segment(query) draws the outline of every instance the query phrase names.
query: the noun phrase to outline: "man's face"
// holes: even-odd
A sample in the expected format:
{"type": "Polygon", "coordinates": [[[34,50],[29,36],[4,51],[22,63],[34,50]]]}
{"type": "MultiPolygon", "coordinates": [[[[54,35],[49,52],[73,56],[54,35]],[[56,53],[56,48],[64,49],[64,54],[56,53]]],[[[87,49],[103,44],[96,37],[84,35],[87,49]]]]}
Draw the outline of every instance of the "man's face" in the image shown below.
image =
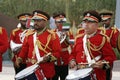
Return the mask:
{"type": "Polygon", "coordinates": [[[85,34],[88,34],[89,35],[93,33],[97,30],[98,26],[98,23],[93,21],[84,20],[82,23],[82,27],[84,28],[85,34]]]}
{"type": "Polygon", "coordinates": [[[55,23],[57,27],[58,30],[62,30],[62,28],[63,22],[59,21],[55,21],[55,23]]]}
{"type": "Polygon", "coordinates": [[[46,25],[46,21],[42,19],[35,19],[34,22],[34,27],[36,30],[40,30],[44,28],[46,25]]]}
{"type": "Polygon", "coordinates": [[[22,28],[26,28],[26,24],[27,20],[20,20],[21,26],[22,28]]]}
{"type": "Polygon", "coordinates": [[[111,27],[110,26],[111,19],[106,19],[108,20],[102,20],[102,23],[105,28],[111,27]]]}

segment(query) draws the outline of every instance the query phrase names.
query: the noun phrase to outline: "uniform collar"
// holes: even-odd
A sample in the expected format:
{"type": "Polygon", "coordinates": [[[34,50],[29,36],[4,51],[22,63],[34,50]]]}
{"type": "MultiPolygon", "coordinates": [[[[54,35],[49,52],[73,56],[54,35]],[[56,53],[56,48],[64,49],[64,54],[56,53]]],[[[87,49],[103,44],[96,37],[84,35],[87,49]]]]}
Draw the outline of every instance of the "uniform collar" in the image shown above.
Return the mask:
{"type": "Polygon", "coordinates": [[[94,36],[97,32],[97,29],[95,32],[89,35],[87,35],[87,38],[90,38],[94,36]]]}

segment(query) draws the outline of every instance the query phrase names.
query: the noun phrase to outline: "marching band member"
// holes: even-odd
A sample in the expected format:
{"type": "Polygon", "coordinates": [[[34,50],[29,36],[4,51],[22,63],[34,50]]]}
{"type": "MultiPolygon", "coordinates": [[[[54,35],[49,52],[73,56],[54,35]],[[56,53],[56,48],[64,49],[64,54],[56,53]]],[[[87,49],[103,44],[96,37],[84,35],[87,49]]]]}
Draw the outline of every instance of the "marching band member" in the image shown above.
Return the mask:
{"type": "Polygon", "coordinates": [[[68,65],[69,61],[68,63],[69,54],[68,47],[70,46],[69,41],[68,37],[69,38],[73,38],[73,35],[71,31],[68,31],[69,29],[65,31],[63,28],[66,27],[64,25],[66,22],[66,17],[64,13],[59,13],[53,16],[54,20],[55,18],[55,23],[57,27],[55,30],[55,31],[59,36],[61,43],[61,47],[62,49],[60,53],[60,58],[56,60],[58,61],[55,62],[55,68],[56,74],[53,79],[54,80],[58,80],[60,76],[60,80],[65,80],[65,79],[68,74],[68,65]]]}
{"type": "Polygon", "coordinates": [[[117,46],[117,39],[119,34],[120,36],[119,29],[118,31],[117,27],[113,26],[111,26],[111,22],[112,16],[114,14],[110,13],[100,13],[102,21],[102,25],[104,26],[101,26],[105,29],[103,33],[107,35],[110,39],[110,42],[113,48],[116,48],[117,46]]]}
{"type": "Polygon", "coordinates": [[[100,31],[98,31],[98,24],[101,20],[101,18],[98,12],[94,11],[95,10],[91,10],[89,11],[84,12],[83,16],[84,16],[82,24],[84,25],[83,27],[84,31],[84,35],[81,35],[81,34],[77,36],[76,37],[74,48],[69,58],[70,63],[70,67],[73,68],[77,65],[78,65],[78,69],[80,69],[88,67],[92,67],[93,69],[93,76],[92,78],[99,80],[106,80],[106,69],[112,66],[110,65],[114,63],[112,62],[117,59],[116,58],[114,51],[113,51],[108,39],[106,35],[100,33],[100,31]]]}
{"type": "MultiPolygon", "coordinates": [[[[113,48],[118,48],[116,47],[120,44],[117,44],[118,36],[120,36],[120,32],[119,31],[115,26],[111,26],[111,22],[112,16],[113,14],[109,12],[103,12],[105,13],[100,13],[100,15],[102,20],[102,24],[103,26],[99,28],[102,29],[102,32],[107,35],[110,39],[110,43],[113,48]]],[[[107,75],[106,80],[111,80],[112,68],[112,67],[106,71],[107,73],[107,75]]],[[[117,53],[116,52],[116,54],[117,54],[117,53]]]]}
{"type": "MultiPolygon", "coordinates": [[[[22,49],[19,55],[19,57],[16,62],[16,63],[19,67],[19,64],[25,59],[27,59],[27,67],[28,67],[37,63],[38,63],[44,74],[47,79],[48,80],[52,80],[53,76],[55,75],[54,62],[60,55],[59,56],[59,52],[61,49],[59,38],[56,33],[48,29],[47,29],[46,25],[50,17],[49,16],[47,13],[39,10],[35,10],[34,12],[33,10],[33,15],[32,19],[34,20],[34,29],[35,31],[33,33],[27,34],[25,39],[23,43],[22,49]]],[[[39,75],[39,76],[36,77],[40,77],[39,73],[35,73],[39,75]]]]}
{"type": "Polygon", "coordinates": [[[16,29],[15,27],[14,31],[13,29],[10,35],[10,48],[13,53],[13,57],[12,60],[14,65],[15,73],[16,74],[25,68],[26,68],[26,66],[25,62],[21,64],[20,65],[19,69],[15,64],[16,59],[17,59],[21,49],[22,45],[23,42],[25,37],[25,33],[27,32],[26,29],[27,31],[26,25],[27,19],[28,19],[32,18],[32,14],[28,13],[23,13],[17,16],[17,17],[20,22],[17,27],[16,29]]]}
{"type": "Polygon", "coordinates": [[[0,43],[0,73],[2,70],[2,56],[4,52],[5,54],[5,52],[8,48],[9,43],[8,42],[8,36],[5,28],[1,27],[0,28],[0,38],[1,36],[0,43]]]}

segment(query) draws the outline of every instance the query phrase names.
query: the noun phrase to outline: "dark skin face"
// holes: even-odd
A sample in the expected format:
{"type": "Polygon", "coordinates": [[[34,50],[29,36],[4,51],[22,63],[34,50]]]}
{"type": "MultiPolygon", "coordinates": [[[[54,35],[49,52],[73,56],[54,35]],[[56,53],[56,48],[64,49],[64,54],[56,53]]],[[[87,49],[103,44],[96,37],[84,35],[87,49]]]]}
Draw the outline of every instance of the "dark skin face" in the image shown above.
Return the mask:
{"type": "Polygon", "coordinates": [[[106,28],[110,27],[111,19],[106,19],[108,20],[102,20],[102,23],[105,28],[106,28]]]}
{"type": "Polygon", "coordinates": [[[35,19],[34,22],[34,29],[38,31],[42,31],[46,26],[46,22],[47,23],[45,20],[35,19]]]}
{"type": "Polygon", "coordinates": [[[60,29],[62,26],[62,22],[55,22],[56,25],[58,30],[60,30],[60,29]]]}
{"type": "Polygon", "coordinates": [[[27,20],[20,20],[21,25],[22,29],[26,29],[26,24],[27,20]]]}

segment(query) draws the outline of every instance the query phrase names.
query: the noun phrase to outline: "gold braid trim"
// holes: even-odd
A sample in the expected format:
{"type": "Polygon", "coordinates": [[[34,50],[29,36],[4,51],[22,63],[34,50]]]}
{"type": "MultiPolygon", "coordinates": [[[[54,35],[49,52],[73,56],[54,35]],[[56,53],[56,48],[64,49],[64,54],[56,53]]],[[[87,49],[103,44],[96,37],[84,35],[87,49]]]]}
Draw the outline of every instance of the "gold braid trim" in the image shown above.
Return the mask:
{"type": "Polygon", "coordinates": [[[115,27],[111,27],[111,30],[112,28],[115,34],[117,32],[117,28],[115,27]]]}
{"type": "Polygon", "coordinates": [[[35,32],[33,31],[35,30],[28,29],[26,33],[25,34],[26,38],[27,37],[35,32]]]}
{"type": "Polygon", "coordinates": [[[76,40],[76,39],[83,36],[84,34],[83,32],[82,34],[78,34],[75,38],[75,42],[76,40]]]}
{"type": "Polygon", "coordinates": [[[88,40],[88,44],[87,42],[88,48],[89,48],[94,51],[98,51],[104,46],[106,39],[107,38],[103,37],[102,42],[99,46],[96,46],[93,44],[88,40]]]}
{"type": "Polygon", "coordinates": [[[44,49],[49,48],[51,50],[48,46],[49,43],[51,39],[51,34],[49,34],[47,38],[47,42],[44,49]]]}
{"type": "Polygon", "coordinates": [[[90,49],[91,49],[90,44],[87,40],[87,47],[91,57],[93,58],[91,59],[94,59],[96,61],[90,49]]]}
{"type": "Polygon", "coordinates": [[[15,37],[15,32],[21,29],[19,28],[17,28],[13,30],[12,33],[15,37]]]}
{"type": "Polygon", "coordinates": [[[101,53],[100,50],[104,45],[107,38],[104,36],[102,40],[102,44],[101,42],[100,46],[96,46],[93,44],[88,40],[87,41],[87,46],[90,54],[92,58],[96,61],[96,60],[91,51],[91,50],[95,51],[99,51],[97,52],[101,53]]]}
{"type": "Polygon", "coordinates": [[[2,34],[2,27],[0,27],[0,34],[2,34]]]}
{"type": "Polygon", "coordinates": [[[110,38],[105,34],[101,33],[99,33],[107,39],[107,42],[110,42],[110,38]]]}
{"type": "Polygon", "coordinates": [[[41,42],[38,40],[37,40],[35,45],[37,45],[39,49],[43,51],[47,54],[48,53],[42,46],[41,42]]]}
{"type": "Polygon", "coordinates": [[[106,29],[103,27],[99,27],[98,30],[101,30],[101,33],[106,34],[106,29]]]}
{"type": "Polygon", "coordinates": [[[48,34],[47,41],[46,45],[45,45],[38,40],[36,41],[36,45],[38,45],[38,48],[46,53],[48,53],[46,50],[47,47],[51,52],[52,49],[48,47],[48,45],[51,39],[51,33],[49,36],[48,34]],[[42,47],[43,45],[44,47],[45,48],[42,47]]]}
{"type": "Polygon", "coordinates": [[[47,29],[48,32],[50,33],[53,40],[57,38],[56,37],[55,30],[51,30],[47,29]]]}
{"type": "Polygon", "coordinates": [[[111,39],[114,32],[113,28],[112,31],[110,35],[110,39],[111,39]]]}
{"type": "Polygon", "coordinates": [[[80,28],[77,30],[77,34],[79,34],[80,31],[85,29],[81,28],[80,28]]]}

